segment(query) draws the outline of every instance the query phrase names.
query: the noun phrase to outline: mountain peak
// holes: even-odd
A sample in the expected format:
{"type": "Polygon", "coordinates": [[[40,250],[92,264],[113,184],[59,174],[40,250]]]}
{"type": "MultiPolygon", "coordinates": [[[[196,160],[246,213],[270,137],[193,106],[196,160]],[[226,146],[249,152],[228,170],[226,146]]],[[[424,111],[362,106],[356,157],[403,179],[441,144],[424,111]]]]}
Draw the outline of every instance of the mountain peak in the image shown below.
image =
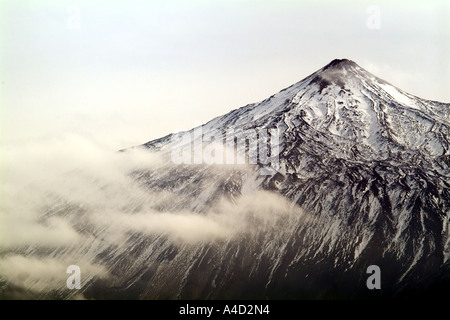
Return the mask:
{"type": "MultiPolygon", "coordinates": [[[[443,155],[448,149],[448,143],[441,135],[430,132],[425,139],[422,134],[433,122],[441,124],[449,123],[445,118],[447,105],[429,102],[406,93],[367,71],[350,59],[336,59],[302,80],[284,89],[261,102],[250,104],[213,119],[202,126],[203,132],[226,132],[229,128],[236,131],[249,129],[284,128],[298,132],[303,124],[317,133],[322,134],[335,144],[330,145],[330,151],[344,141],[350,146],[359,145],[359,152],[364,159],[386,159],[395,150],[402,153],[398,146],[413,150],[422,150],[424,154],[435,156],[443,155]],[[424,122],[424,114],[429,119],[424,122]]],[[[192,131],[187,131],[176,135],[172,135],[156,140],[150,141],[145,144],[147,148],[158,150],[179,137],[190,135],[192,131]]],[[[354,157],[344,149],[342,157],[354,157]]],[[[306,137],[311,132],[305,132],[306,137]]]]}
{"type": "Polygon", "coordinates": [[[334,69],[347,69],[351,67],[359,67],[354,61],[347,59],[334,59],[327,65],[323,68],[323,70],[334,69]]]}
{"type": "Polygon", "coordinates": [[[369,73],[363,69],[357,64],[353,61],[348,59],[334,59],[328,64],[322,68],[312,75],[312,79],[310,84],[316,83],[319,87],[319,92],[322,92],[322,90],[331,85],[334,84],[343,89],[348,81],[360,81],[360,80],[368,77],[369,73]]]}

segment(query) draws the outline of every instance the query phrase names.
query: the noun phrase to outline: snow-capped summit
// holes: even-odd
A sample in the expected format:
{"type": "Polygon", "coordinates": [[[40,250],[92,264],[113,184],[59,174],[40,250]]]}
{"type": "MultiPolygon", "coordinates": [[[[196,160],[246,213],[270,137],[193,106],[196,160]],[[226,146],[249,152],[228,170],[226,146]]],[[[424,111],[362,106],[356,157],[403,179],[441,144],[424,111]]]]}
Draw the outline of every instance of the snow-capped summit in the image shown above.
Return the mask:
{"type": "MultiPolygon", "coordinates": [[[[203,133],[218,132],[225,138],[227,130],[263,130],[276,127],[279,131],[279,165],[273,174],[253,177],[239,171],[232,175],[222,175],[210,167],[183,167],[197,183],[191,184],[189,179],[174,184],[174,179],[180,171],[169,168],[165,171],[144,174],[140,179],[151,188],[167,188],[182,194],[194,194],[197,200],[180,204],[201,212],[212,206],[223,194],[235,199],[248,193],[248,185],[279,193],[307,212],[310,217],[291,228],[279,229],[260,238],[247,239],[245,246],[228,244],[214,252],[212,260],[200,267],[204,273],[221,279],[221,285],[209,287],[207,280],[202,287],[207,293],[193,297],[310,297],[370,295],[364,283],[368,265],[378,265],[383,271],[383,296],[410,295],[414,287],[414,293],[448,288],[450,247],[449,224],[450,215],[449,162],[450,105],[419,98],[407,93],[370,73],[351,60],[335,60],[304,79],[258,103],[253,103],[218,117],[201,126],[203,133]],[[232,286],[233,290],[225,290],[238,279],[245,284],[232,286]],[[250,261],[244,269],[239,261],[250,261]],[[225,266],[221,257],[230,257],[225,266]],[[252,288],[250,294],[244,287],[252,288]]],[[[153,150],[168,150],[176,138],[194,134],[191,130],[146,143],[153,150]]],[[[192,287],[184,281],[181,297],[191,297],[192,287]]],[[[206,255],[201,254],[188,265],[203,261],[206,255]]],[[[190,271],[185,277],[199,279],[190,271]]],[[[243,152],[253,152],[250,145],[243,152]]]]}
{"type": "MultiPolygon", "coordinates": [[[[202,133],[213,131],[224,132],[229,129],[242,130],[253,128],[279,128],[288,142],[291,132],[303,131],[302,134],[307,136],[313,133],[311,139],[317,140],[317,135],[323,137],[320,144],[325,144],[341,153],[353,149],[366,159],[388,159],[391,155],[413,151],[432,157],[447,156],[449,151],[446,129],[450,122],[448,105],[415,97],[378,78],[362,68],[353,61],[345,59],[336,59],[306,78],[260,102],[247,105],[212,120],[202,126],[202,133]]],[[[173,142],[174,134],[167,137],[149,142],[144,145],[155,150],[173,142]]],[[[177,133],[178,138],[193,132],[177,133]]]]}
{"type": "Polygon", "coordinates": [[[332,68],[341,68],[358,67],[358,66],[354,61],[347,59],[343,58],[345,59],[335,59],[333,60],[328,64],[324,67],[322,69],[324,70],[332,68]]]}

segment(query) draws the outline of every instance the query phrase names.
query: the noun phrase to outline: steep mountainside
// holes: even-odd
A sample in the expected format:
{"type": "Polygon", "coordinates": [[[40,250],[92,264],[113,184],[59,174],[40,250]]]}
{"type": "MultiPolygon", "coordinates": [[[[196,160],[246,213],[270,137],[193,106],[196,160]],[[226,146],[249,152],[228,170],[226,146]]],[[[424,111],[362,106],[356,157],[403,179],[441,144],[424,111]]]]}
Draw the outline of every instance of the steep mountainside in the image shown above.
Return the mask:
{"type": "MultiPolygon", "coordinates": [[[[249,290],[258,296],[320,296],[325,293],[350,295],[363,287],[366,267],[372,264],[379,265],[384,272],[384,293],[388,295],[414,288],[423,288],[433,283],[429,278],[448,270],[449,244],[449,139],[450,105],[421,99],[406,93],[371,74],[350,60],[335,60],[305,79],[259,103],[249,105],[212,120],[202,127],[203,134],[214,131],[222,138],[229,129],[248,131],[254,129],[278,128],[281,135],[279,166],[276,174],[260,177],[260,187],[280,193],[308,213],[309,219],[282,229],[276,227],[273,235],[266,235],[264,240],[256,240],[262,247],[242,251],[236,244],[220,248],[215,259],[200,267],[210,270],[229,270],[226,274],[237,274],[236,279],[252,287],[253,282],[261,281],[259,288],[249,290]],[[235,265],[253,252],[265,262],[255,274],[235,265]],[[224,268],[222,259],[232,255],[235,251],[243,253],[232,259],[224,268]],[[276,238],[280,242],[269,251],[265,247],[276,238]]],[[[197,185],[194,191],[209,203],[219,194],[227,193],[235,197],[243,193],[244,178],[238,174],[218,178],[214,192],[197,185]]],[[[149,187],[174,186],[171,182],[178,175],[169,170],[166,177],[158,172],[142,177],[149,187]]],[[[148,142],[145,146],[163,151],[191,131],[157,141],[148,142]]],[[[208,168],[199,168],[187,176],[209,177],[208,168]]],[[[210,298],[225,296],[222,288],[207,291],[210,298]]],[[[182,188],[180,194],[193,193],[182,188]]],[[[194,186],[187,182],[185,188],[190,189],[194,186]]],[[[192,209],[203,209],[197,203],[192,209]]]]}
{"type": "MultiPolygon", "coordinates": [[[[190,131],[176,133],[138,146],[164,157],[164,164],[155,169],[132,171],[130,175],[142,191],[157,195],[151,204],[139,198],[130,200],[130,207],[119,209],[131,214],[141,214],[148,205],[156,213],[170,212],[179,215],[189,211],[190,216],[214,221],[203,229],[203,220],[185,220],[187,233],[212,232],[209,237],[197,239],[174,239],[165,232],[150,233],[137,229],[127,232],[120,244],[108,242],[109,227],[95,227],[88,209],[80,209],[75,203],[66,203],[55,210],[80,231],[90,234],[83,242],[51,252],[37,248],[28,249],[27,254],[75,257],[100,265],[108,271],[101,279],[93,273],[81,291],[86,298],[181,298],[185,299],[258,298],[333,298],[438,296],[442,290],[450,289],[450,190],[449,151],[450,105],[415,97],[376,77],[348,59],[334,61],[306,78],[263,101],[234,110],[190,131]],[[381,269],[381,290],[368,290],[366,268],[375,264],[381,269]]],[[[35,294],[63,298],[73,297],[75,293],[66,289],[35,294]]],[[[14,290],[14,286],[5,283],[3,291],[14,290]]]]}

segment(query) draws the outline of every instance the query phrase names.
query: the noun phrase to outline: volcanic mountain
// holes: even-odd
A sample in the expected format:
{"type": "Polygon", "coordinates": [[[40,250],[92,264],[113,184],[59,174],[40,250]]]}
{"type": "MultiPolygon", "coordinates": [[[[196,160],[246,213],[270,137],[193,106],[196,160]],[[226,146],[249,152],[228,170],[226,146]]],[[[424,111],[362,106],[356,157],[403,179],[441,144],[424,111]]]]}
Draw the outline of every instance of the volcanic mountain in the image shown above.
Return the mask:
{"type": "MultiPolygon", "coordinates": [[[[201,127],[203,136],[213,131],[223,142],[229,130],[247,132],[276,128],[281,132],[276,147],[279,157],[276,172],[250,177],[238,170],[224,176],[210,166],[183,166],[186,175],[177,174],[179,168],[138,176],[151,188],[167,188],[202,200],[178,204],[202,212],[225,194],[234,199],[247,192],[248,179],[254,179],[251,186],[278,193],[306,212],[308,217],[276,229],[245,244],[227,244],[213,253],[203,248],[191,263],[211,277],[221,279],[221,285],[213,287],[205,278],[201,293],[194,294],[192,286],[198,287],[197,281],[185,281],[177,297],[215,298],[232,297],[316,297],[355,296],[368,293],[363,280],[367,278],[366,267],[377,264],[383,272],[383,294],[387,296],[422,291],[448,278],[450,197],[449,190],[449,145],[450,105],[418,98],[403,91],[368,72],[351,60],[335,60],[308,77],[259,103],[251,104],[214,119],[201,127]],[[216,181],[213,185],[201,181],[216,181]],[[243,265],[252,256],[253,261],[243,265]]],[[[145,147],[155,151],[173,150],[173,145],[187,135],[195,142],[195,129],[145,143],[145,147]]],[[[196,280],[198,275],[192,271],[185,276],[196,280]]],[[[240,152],[252,152],[249,142],[240,152]]],[[[267,165],[257,162],[259,168],[267,165]]]]}
{"type": "MultiPolygon", "coordinates": [[[[137,230],[128,233],[121,245],[113,245],[102,239],[109,228],[98,229],[84,244],[57,253],[67,256],[89,254],[89,260],[103,266],[109,272],[107,277],[93,278],[82,290],[86,298],[179,299],[274,299],[388,297],[430,297],[450,288],[450,239],[449,235],[450,203],[449,139],[450,121],[450,104],[421,99],[405,92],[368,72],[349,59],[335,60],[311,75],[263,101],[231,111],[189,131],[175,133],[127,150],[144,149],[165,158],[164,164],[155,169],[132,171],[129,176],[148,193],[172,196],[155,201],[151,208],[157,212],[190,212],[192,217],[211,218],[220,230],[218,237],[210,224],[203,228],[196,219],[189,221],[198,227],[192,233],[212,232],[210,237],[186,241],[170,238],[166,233],[150,234],[137,230]],[[377,265],[381,273],[381,289],[369,289],[366,284],[367,267],[377,265]],[[96,253],[78,248],[88,248],[94,244],[96,253]]],[[[89,212],[84,210],[80,221],[80,213],[70,221],[83,231],[89,223],[89,212]]],[[[50,294],[57,297],[70,297],[72,293],[56,290],[50,294]]],[[[140,208],[137,202],[133,210],[139,212],[140,208]]]]}

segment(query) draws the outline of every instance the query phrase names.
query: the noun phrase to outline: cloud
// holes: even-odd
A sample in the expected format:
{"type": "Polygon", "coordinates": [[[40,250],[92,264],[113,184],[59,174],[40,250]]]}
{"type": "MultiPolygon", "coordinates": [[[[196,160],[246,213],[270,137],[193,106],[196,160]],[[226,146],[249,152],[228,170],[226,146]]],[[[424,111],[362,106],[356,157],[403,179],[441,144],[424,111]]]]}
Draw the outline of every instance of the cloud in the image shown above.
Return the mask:
{"type": "Polygon", "coordinates": [[[10,247],[36,244],[42,246],[61,246],[79,240],[80,236],[75,229],[68,213],[90,211],[95,215],[106,204],[110,207],[121,207],[133,202],[144,193],[127,174],[134,170],[153,168],[161,163],[157,156],[137,150],[127,153],[112,152],[79,137],[72,136],[64,138],[18,146],[7,146],[3,148],[3,174],[0,192],[2,199],[0,206],[0,247],[10,247]]]}
{"type": "MultiPolygon", "coordinates": [[[[18,288],[22,288],[36,293],[47,292],[53,290],[65,290],[67,278],[71,275],[67,273],[67,269],[71,262],[60,259],[47,257],[42,258],[32,257],[27,257],[20,255],[12,255],[0,259],[0,276],[11,284],[18,288]]],[[[93,276],[104,277],[107,272],[103,267],[84,261],[79,261],[78,263],[82,277],[80,276],[82,287],[84,283],[83,279],[88,279],[93,276]]]]}
{"type": "Polygon", "coordinates": [[[32,220],[17,219],[21,217],[8,216],[7,218],[4,218],[0,227],[0,232],[3,236],[0,245],[6,248],[25,247],[32,245],[36,245],[46,247],[59,247],[72,244],[80,239],[79,235],[68,222],[61,218],[52,218],[47,220],[45,225],[32,220]]]}
{"type": "Polygon", "coordinates": [[[114,221],[121,226],[122,230],[129,230],[138,231],[147,234],[162,234],[177,240],[188,243],[195,243],[201,241],[206,241],[221,238],[225,238],[233,233],[233,230],[226,225],[222,225],[212,217],[191,213],[149,213],[145,214],[121,215],[114,221]]]}
{"type": "MultiPolygon", "coordinates": [[[[218,240],[233,239],[245,234],[258,232],[275,226],[280,219],[293,215],[298,218],[302,211],[280,196],[267,191],[254,191],[241,197],[235,202],[223,199],[216,205],[212,207],[208,213],[203,214],[191,212],[187,210],[158,212],[152,209],[143,210],[137,213],[111,212],[107,215],[97,216],[93,222],[96,226],[109,225],[111,229],[109,230],[110,240],[120,244],[126,232],[137,232],[147,235],[163,235],[177,243],[195,244],[201,242],[208,242],[218,240]]],[[[173,200],[179,196],[174,194],[164,195],[173,200]]]]}
{"type": "MultiPolygon", "coordinates": [[[[206,214],[190,211],[186,208],[173,209],[175,203],[188,203],[198,200],[193,197],[175,193],[169,190],[150,190],[131,177],[130,173],[143,170],[152,171],[165,165],[169,160],[155,154],[136,149],[120,153],[105,150],[88,141],[73,136],[68,138],[11,148],[7,149],[4,159],[6,173],[3,188],[5,199],[0,208],[3,222],[1,227],[3,239],[0,243],[0,247],[11,248],[15,246],[36,245],[50,247],[59,247],[76,243],[83,236],[79,220],[91,225],[93,229],[108,226],[106,237],[119,239],[121,234],[125,234],[129,231],[165,235],[174,239],[190,242],[226,238],[241,231],[248,224],[247,220],[256,219],[264,224],[274,219],[281,213],[289,213],[289,204],[281,197],[268,192],[258,191],[245,195],[233,202],[223,200],[206,214]]],[[[212,189],[216,181],[209,181],[212,189]]],[[[242,166],[243,170],[247,170],[249,166],[242,166]]]]}
{"type": "MultiPolygon", "coordinates": [[[[115,254],[123,254],[136,237],[154,239],[161,237],[176,245],[193,245],[241,239],[247,235],[273,228],[282,220],[301,216],[302,212],[281,196],[268,191],[255,191],[255,175],[247,174],[242,196],[230,199],[219,198],[201,212],[194,210],[195,204],[207,202],[217,189],[219,180],[230,175],[234,170],[251,171],[251,166],[232,166],[220,171],[215,164],[210,171],[218,175],[204,178],[201,183],[205,193],[201,195],[177,192],[176,188],[152,189],[131,176],[137,172],[167,174],[165,167],[173,168],[170,157],[137,149],[126,152],[113,152],[79,137],[72,136],[54,140],[4,148],[3,167],[4,174],[1,188],[2,200],[0,204],[0,278],[17,287],[22,287],[33,292],[45,292],[63,287],[68,275],[64,272],[68,265],[77,264],[89,274],[100,274],[107,277],[112,266],[98,254],[114,249],[115,254]]],[[[149,177],[150,181],[159,179],[157,175],[149,177]]]]}

